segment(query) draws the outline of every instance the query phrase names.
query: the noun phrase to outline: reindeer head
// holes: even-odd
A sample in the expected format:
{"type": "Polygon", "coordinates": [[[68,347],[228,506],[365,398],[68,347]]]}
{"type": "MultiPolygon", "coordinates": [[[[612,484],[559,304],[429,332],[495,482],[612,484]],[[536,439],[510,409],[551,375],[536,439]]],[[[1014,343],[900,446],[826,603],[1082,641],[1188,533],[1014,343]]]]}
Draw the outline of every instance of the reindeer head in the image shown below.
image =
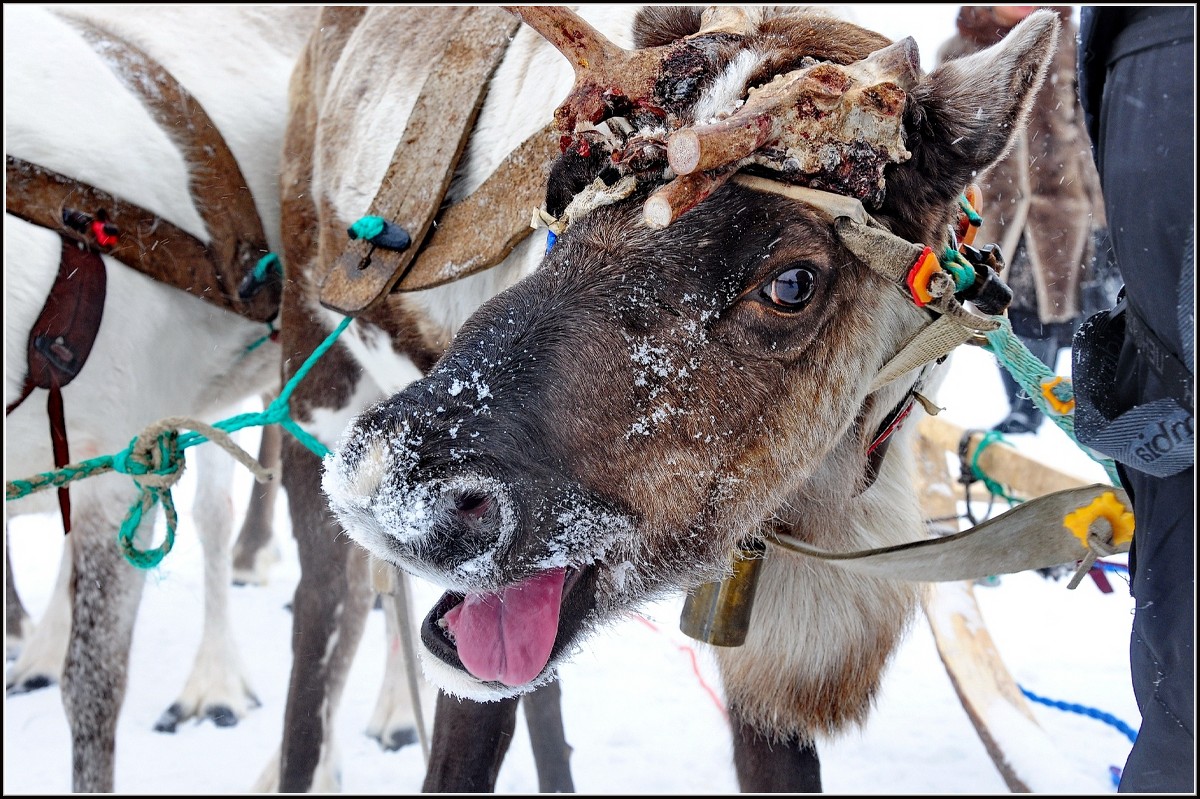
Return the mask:
{"type": "Polygon", "coordinates": [[[649,9],[639,19],[634,52],[618,48],[565,9],[514,9],[566,55],[578,73],[575,88],[557,113],[565,151],[552,170],[543,214],[559,237],[538,271],[480,308],[427,377],[359,416],[326,466],[325,490],[352,538],[376,555],[449,589],[424,623],[423,641],[444,673],[430,673],[451,693],[485,699],[525,692],[542,683],[590,630],[655,597],[722,576],[733,547],[803,496],[818,496],[831,507],[855,501],[873,479],[869,442],[918,386],[925,369],[893,356],[961,307],[949,290],[921,308],[901,283],[921,244],[943,247],[960,195],[975,176],[1001,156],[1022,124],[1053,50],[1059,24],[1054,13],[1034,14],[998,46],[923,75],[911,39],[898,43],[823,14],[649,9]]]}

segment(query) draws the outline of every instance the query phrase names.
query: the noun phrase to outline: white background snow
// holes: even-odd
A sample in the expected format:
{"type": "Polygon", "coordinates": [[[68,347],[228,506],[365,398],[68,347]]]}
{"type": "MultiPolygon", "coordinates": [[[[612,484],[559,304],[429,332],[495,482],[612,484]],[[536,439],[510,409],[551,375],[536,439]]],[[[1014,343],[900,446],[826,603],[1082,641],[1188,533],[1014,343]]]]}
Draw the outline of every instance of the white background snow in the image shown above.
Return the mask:
{"type": "MultiPolygon", "coordinates": [[[[286,609],[299,576],[283,501],[276,510],[277,540],[284,555],[266,587],[235,587],[231,600],[237,642],[261,706],[233,729],[185,722],[175,734],[155,733],[152,726],[181,689],[199,641],[203,602],[201,553],[188,512],[193,486],[187,475],[176,493],[182,519],[174,551],[148,577],[131,652],[130,683],[118,730],[117,793],[216,794],[247,792],[279,745],[290,665],[291,616],[286,609]]],[[[712,794],[737,792],[729,736],[715,670],[700,646],[677,630],[681,598],[646,607],[641,616],[598,635],[561,671],[564,719],[576,791],[594,794],[712,794]]],[[[918,617],[887,671],[878,705],[865,728],[820,747],[825,792],[839,794],[987,794],[1008,792],[953,690],[924,615],[918,617]]],[[[1130,686],[1127,649],[1133,603],[1121,574],[1109,574],[1115,592],[1103,595],[1089,578],[1075,590],[1031,572],[1001,577],[998,585],[974,587],[985,623],[1009,671],[1020,685],[1038,695],[1107,713],[1136,729],[1138,717],[1130,686]]],[[[1032,708],[1045,737],[1032,739],[1001,713],[992,731],[1014,755],[1018,770],[1036,792],[1089,794],[1114,791],[1109,768],[1122,766],[1131,744],[1111,723],[1077,713],[1033,703],[1032,708]]],[[[380,687],[386,651],[382,612],[372,613],[337,717],[345,794],[418,792],[425,770],[418,745],[388,754],[364,734],[380,687]]],[[[4,794],[57,794],[71,791],[70,742],[58,690],[54,687],[4,700],[4,794]]],[[[951,374],[939,397],[946,419],[965,427],[986,428],[1005,415],[1005,399],[992,356],[964,346],[953,357],[951,374]]],[[[11,548],[18,590],[36,620],[46,606],[63,542],[56,515],[19,518],[11,524],[11,548]]],[[[894,38],[914,34],[929,70],[938,44],[953,32],[954,5],[854,6],[859,21],[894,38]]],[[[1103,483],[1104,472],[1051,423],[1036,434],[1009,438],[1016,447],[1064,471],[1103,483]]],[[[522,718],[496,788],[501,793],[536,793],[537,780],[522,718]]],[[[239,466],[234,506],[244,509],[251,479],[239,466]]],[[[250,430],[239,441],[253,453],[258,437],[250,430]]],[[[1058,372],[1069,375],[1069,357],[1062,353],[1058,372]]]]}

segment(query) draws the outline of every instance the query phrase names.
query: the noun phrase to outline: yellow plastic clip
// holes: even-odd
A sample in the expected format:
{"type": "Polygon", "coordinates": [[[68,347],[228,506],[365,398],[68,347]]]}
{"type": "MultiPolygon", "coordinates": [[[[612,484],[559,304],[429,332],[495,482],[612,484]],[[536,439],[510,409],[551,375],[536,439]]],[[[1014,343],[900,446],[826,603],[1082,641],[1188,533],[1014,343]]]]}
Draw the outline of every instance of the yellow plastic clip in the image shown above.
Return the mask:
{"type": "Polygon", "coordinates": [[[1044,397],[1056,413],[1063,416],[1071,414],[1076,406],[1070,381],[1061,376],[1056,376],[1041,382],[1041,390],[1044,397]],[[1053,390],[1059,385],[1065,383],[1064,391],[1057,393],[1053,390]],[[1059,398],[1059,393],[1065,393],[1068,398],[1064,400],[1059,398]]]}
{"type": "Polygon", "coordinates": [[[1105,492],[1089,504],[1066,515],[1063,519],[1063,525],[1080,540],[1084,547],[1089,548],[1089,531],[1092,523],[1102,517],[1108,522],[1112,530],[1112,546],[1120,546],[1132,541],[1135,523],[1133,515],[1117,497],[1113,492],[1105,492]]]}

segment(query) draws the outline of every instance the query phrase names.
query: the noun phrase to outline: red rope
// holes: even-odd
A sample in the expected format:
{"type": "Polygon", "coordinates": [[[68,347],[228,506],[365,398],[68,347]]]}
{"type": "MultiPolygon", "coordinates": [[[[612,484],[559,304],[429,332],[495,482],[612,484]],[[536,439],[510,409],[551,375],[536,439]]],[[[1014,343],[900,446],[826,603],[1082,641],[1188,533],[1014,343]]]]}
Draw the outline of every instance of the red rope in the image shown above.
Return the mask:
{"type": "MultiPolygon", "coordinates": [[[[712,688],[701,673],[695,651],[692,647],[685,644],[675,644],[678,649],[687,653],[690,659],[693,671],[697,680],[708,695],[727,722],[729,721],[728,713],[716,691],[712,688]]],[[[632,614],[634,618],[641,622],[659,635],[666,635],[658,626],[639,614],[632,614]]]]}

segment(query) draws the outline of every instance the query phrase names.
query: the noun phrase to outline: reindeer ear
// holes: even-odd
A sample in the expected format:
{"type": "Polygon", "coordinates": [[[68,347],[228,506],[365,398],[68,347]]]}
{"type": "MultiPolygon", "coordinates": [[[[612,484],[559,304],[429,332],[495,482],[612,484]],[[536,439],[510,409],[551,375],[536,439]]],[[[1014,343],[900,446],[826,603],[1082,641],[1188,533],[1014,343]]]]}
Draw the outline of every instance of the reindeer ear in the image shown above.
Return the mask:
{"type": "Polygon", "coordinates": [[[638,11],[633,22],[633,41],[635,47],[642,48],[662,46],[700,31],[703,6],[646,6],[638,11]]]}
{"type": "Polygon", "coordinates": [[[930,73],[912,93],[924,116],[923,139],[932,135],[932,140],[924,141],[926,156],[940,163],[936,173],[943,182],[960,187],[1004,155],[1013,142],[1015,133],[1024,127],[1038,90],[1043,82],[1054,54],[1061,25],[1057,12],[1043,10],[1031,14],[998,43],[982,51],[947,62],[930,73]]]}

